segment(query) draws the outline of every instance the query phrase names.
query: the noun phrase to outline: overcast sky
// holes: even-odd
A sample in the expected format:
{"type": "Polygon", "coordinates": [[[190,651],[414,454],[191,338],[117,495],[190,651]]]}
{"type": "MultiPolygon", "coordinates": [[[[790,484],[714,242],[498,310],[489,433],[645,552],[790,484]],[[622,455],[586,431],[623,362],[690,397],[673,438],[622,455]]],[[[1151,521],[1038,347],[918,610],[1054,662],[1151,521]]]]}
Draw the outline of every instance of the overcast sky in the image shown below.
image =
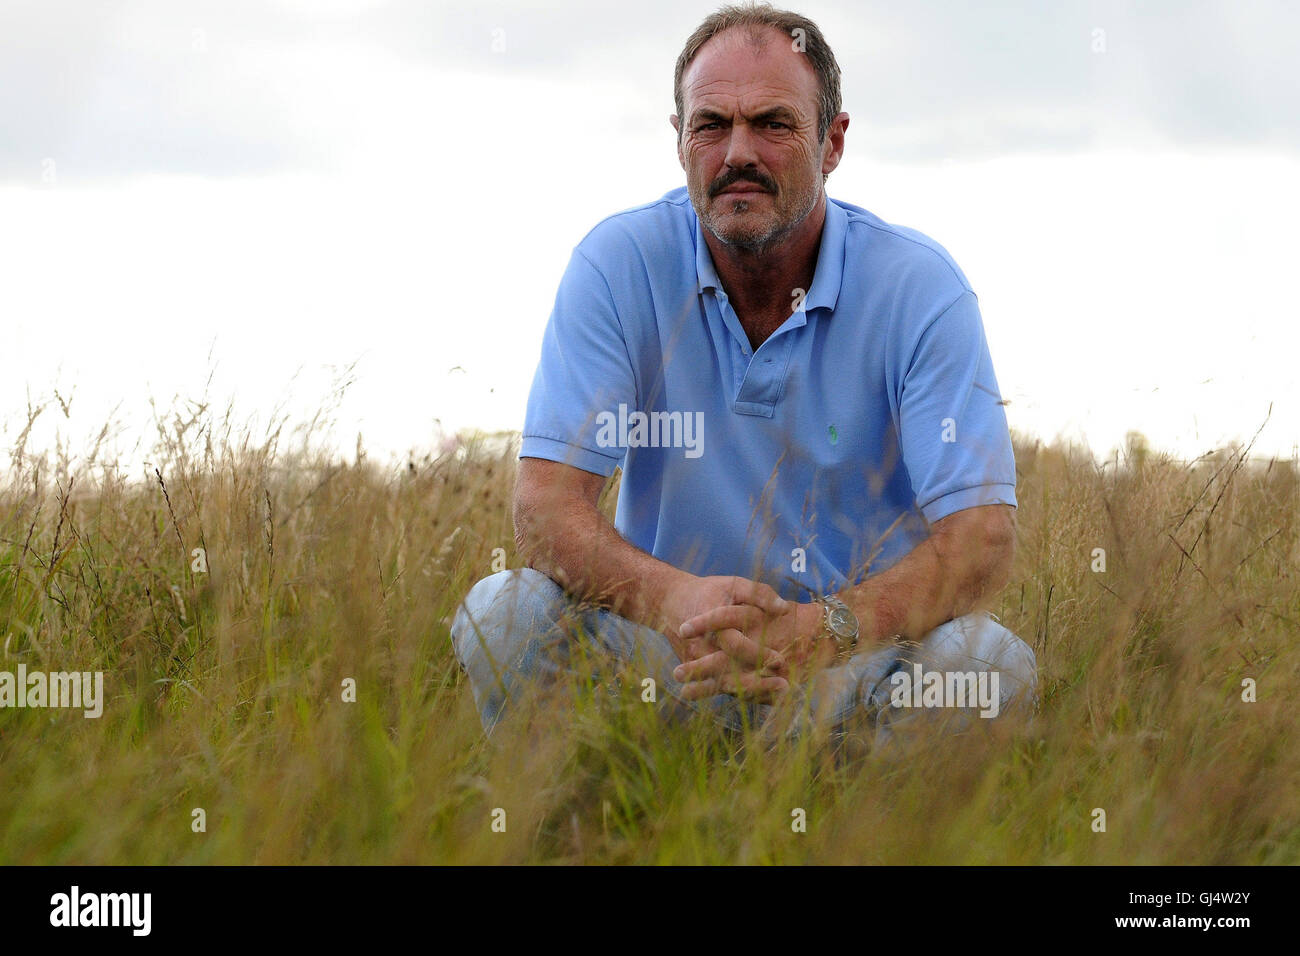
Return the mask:
{"type": "MultiPolygon", "coordinates": [[[[112,417],[127,440],[149,419],[148,398],[235,396],[244,418],[311,414],[341,375],[351,382],[339,413],[338,444],[351,449],[358,431],[377,455],[429,446],[440,428],[518,428],[555,288],[573,247],[600,218],[684,185],[671,126],[672,68],[683,41],[714,4],[663,0],[636,12],[604,3],[425,3],[372,0],[0,0],[0,312],[7,335],[0,357],[0,415],[9,446],[28,402],[74,395],[70,417],[49,417],[40,441],[59,429],[74,445],[112,417]]],[[[1274,406],[1256,452],[1289,456],[1300,442],[1300,341],[1294,285],[1300,186],[1300,5],[1277,2],[813,3],[793,6],[820,24],[840,60],[849,125],[844,162],[828,181],[829,194],[931,235],[951,252],[977,291],[1011,427],[1026,435],[1082,437],[1102,454],[1134,428],[1185,458],[1254,433],[1274,406]]]]}

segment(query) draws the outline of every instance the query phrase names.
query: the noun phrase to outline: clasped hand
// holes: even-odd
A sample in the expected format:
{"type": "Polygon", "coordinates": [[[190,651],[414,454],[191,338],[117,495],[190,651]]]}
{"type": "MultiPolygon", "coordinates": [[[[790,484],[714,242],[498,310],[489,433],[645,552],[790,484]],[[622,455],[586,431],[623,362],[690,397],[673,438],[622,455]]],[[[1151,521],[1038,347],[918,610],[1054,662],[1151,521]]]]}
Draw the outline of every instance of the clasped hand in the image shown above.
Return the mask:
{"type": "Polygon", "coordinates": [[[690,701],[725,693],[768,703],[784,693],[804,666],[820,658],[817,646],[827,643],[815,640],[821,632],[822,612],[820,606],[783,600],[770,586],[738,577],[695,578],[680,606],[681,624],[676,628],[677,645],[683,661],[672,674],[683,685],[682,696],[690,701]]]}

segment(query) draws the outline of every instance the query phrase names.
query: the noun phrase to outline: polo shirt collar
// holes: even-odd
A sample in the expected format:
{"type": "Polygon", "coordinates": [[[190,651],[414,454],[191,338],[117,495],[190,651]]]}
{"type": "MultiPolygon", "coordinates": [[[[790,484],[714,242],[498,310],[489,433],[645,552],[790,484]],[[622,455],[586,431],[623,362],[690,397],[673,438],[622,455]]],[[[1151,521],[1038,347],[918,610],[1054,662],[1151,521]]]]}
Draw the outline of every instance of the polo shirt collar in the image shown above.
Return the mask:
{"type": "MultiPolygon", "coordinates": [[[[804,300],[805,311],[816,308],[825,308],[834,311],[842,283],[847,227],[847,213],[827,196],[825,217],[813,282],[804,300]]],[[[693,215],[698,291],[703,292],[709,289],[722,289],[707,245],[702,236],[703,226],[691,205],[693,215]]]]}

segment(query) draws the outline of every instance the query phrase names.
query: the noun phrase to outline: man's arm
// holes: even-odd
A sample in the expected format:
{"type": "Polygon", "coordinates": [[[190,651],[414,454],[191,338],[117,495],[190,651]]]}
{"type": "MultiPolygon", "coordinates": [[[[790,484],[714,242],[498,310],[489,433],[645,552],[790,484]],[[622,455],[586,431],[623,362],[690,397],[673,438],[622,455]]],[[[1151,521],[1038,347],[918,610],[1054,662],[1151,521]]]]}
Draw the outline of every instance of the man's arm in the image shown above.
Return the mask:
{"type": "Polygon", "coordinates": [[[872,576],[838,595],[857,615],[861,626],[860,643],[870,646],[895,636],[915,642],[943,623],[974,611],[1008,582],[1016,548],[1015,508],[1005,504],[991,504],[960,510],[935,522],[928,537],[887,571],[872,576]]]}
{"type": "MultiPolygon", "coordinates": [[[[602,476],[550,460],[521,457],[513,498],[516,548],[528,565],[552,578],[573,596],[609,608],[621,616],[664,633],[682,661],[706,652],[709,641],[703,638],[690,645],[678,632],[683,620],[737,602],[759,607],[772,614],[781,614],[794,608],[769,586],[738,577],[722,576],[699,577],[657,559],[626,541],[598,509],[599,496],[606,480],[602,476]]],[[[783,690],[784,680],[754,676],[755,686],[783,690]]],[[[738,647],[737,635],[718,635],[738,647]]],[[[780,664],[779,655],[772,655],[773,662],[780,664]]]]}
{"type": "MultiPolygon", "coordinates": [[[[995,504],[964,509],[939,520],[932,526],[930,535],[894,566],[837,595],[855,612],[860,622],[859,651],[868,651],[893,637],[917,641],[943,623],[971,612],[1006,584],[1014,557],[1016,538],[1015,510],[1011,505],[995,504]]],[[[821,667],[834,662],[830,642],[822,641],[821,613],[813,606],[806,612],[773,616],[755,607],[737,606],[714,609],[684,622],[679,633],[690,641],[723,627],[741,631],[752,640],[780,651],[789,664],[821,667]]],[[[687,697],[701,697],[730,690],[739,661],[722,653],[714,653],[677,668],[677,678],[687,684],[687,697]]]]}

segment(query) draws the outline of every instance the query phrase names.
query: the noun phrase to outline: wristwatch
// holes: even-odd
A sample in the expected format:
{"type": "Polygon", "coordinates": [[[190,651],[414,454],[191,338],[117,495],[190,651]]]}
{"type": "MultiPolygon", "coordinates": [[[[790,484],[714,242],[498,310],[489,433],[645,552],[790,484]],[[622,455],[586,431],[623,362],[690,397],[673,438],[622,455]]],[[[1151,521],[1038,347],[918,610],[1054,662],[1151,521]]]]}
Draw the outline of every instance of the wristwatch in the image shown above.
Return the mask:
{"type": "Polygon", "coordinates": [[[843,602],[833,595],[828,595],[817,599],[817,603],[822,605],[824,613],[823,623],[824,633],[823,637],[834,641],[840,658],[850,657],[856,650],[859,634],[859,622],[853,611],[843,602]]]}

